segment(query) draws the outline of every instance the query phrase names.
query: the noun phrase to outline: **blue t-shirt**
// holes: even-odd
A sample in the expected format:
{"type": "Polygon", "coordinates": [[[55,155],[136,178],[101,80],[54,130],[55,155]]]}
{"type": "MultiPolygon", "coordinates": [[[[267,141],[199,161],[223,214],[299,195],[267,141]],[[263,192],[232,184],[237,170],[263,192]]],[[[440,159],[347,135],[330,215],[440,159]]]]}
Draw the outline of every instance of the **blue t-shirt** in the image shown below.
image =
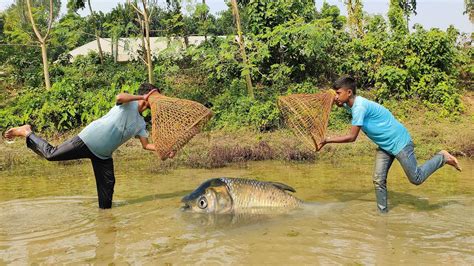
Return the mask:
{"type": "Polygon", "coordinates": [[[148,137],[148,133],[146,130],[146,124],[143,118],[138,111],[138,101],[134,101],[115,106],[104,116],[85,127],[78,135],[93,154],[102,159],[107,159],[112,157],[112,153],[121,145],[134,136],[148,137]]]}
{"type": "Polygon", "coordinates": [[[374,142],[382,149],[393,155],[397,155],[407,144],[411,142],[411,137],[408,131],[392,114],[388,109],[377,103],[360,96],[356,96],[353,106],[350,108],[352,115],[352,126],[361,126],[362,131],[374,142]]]}

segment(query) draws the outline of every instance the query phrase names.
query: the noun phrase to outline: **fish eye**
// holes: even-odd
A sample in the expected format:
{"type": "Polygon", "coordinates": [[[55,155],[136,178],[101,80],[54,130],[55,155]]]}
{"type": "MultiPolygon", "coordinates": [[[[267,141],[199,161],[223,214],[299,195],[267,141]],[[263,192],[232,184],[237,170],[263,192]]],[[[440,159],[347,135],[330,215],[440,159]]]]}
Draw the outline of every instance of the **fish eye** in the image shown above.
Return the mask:
{"type": "Polygon", "coordinates": [[[208,205],[207,200],[205,197],[201,197],[198,201],[198,207],[202,209],[205,209],[207,206],[208,205]]]}

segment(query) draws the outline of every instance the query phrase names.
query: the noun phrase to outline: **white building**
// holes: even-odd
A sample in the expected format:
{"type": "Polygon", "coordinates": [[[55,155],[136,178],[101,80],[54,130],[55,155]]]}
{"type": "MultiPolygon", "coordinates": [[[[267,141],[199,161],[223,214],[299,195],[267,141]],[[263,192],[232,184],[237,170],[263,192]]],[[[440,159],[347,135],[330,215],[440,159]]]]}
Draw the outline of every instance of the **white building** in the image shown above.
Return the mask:
{"type": "MultiPolygon", "coordinates": [[[[142,51],[142,39],[138,37],[136,38],[120,38],[118,41],[118,50],[115,49],[115,45],[110,38],[101,38],[100,40],[102,51],[113,55],[117,54],[117,62],[126,62],[132,59],[138,59],[139,51],[142,51]]],[[[166,38],[168,37],[150,37],[150,45],[152,52],[152,56],[156,56],[159,53],[168,48],[176,50],[183,49],[185,48],[184,38],[180,37],[166,38]]],[[[91,52],[95,52],[98,53],[98,49],[97,40],[93,40],[93,41],[76,48],[68,53],[72,56],[72,62],[78,55],[86,55],[91,52]]],[[[205,36],[188,36],[188,45],[199,45],[205,40],[205,36]]]]}

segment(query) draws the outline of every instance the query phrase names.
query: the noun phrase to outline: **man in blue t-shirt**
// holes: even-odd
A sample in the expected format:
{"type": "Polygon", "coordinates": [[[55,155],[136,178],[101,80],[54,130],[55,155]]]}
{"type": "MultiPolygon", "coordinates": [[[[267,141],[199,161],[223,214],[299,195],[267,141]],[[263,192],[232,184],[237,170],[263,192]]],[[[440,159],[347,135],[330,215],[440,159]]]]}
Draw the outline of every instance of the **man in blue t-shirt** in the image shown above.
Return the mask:
{"type": "Polygon", "coordinates": [[[461,169],[456,158],[446,151],[442,150],[421,166],[417,166],[413,143],[410,135],[406,128],[398,121],[394,117],[389,110],[379,104],[369,100],[360,96],[356,96],[356,83],[354,79],[346,76],[339,79],[334,83],[333,88],[336,92],[335,101],[336,105],[340,107],[344,107],[350,110],[352,114],[352,126],[348,135],[337,137],[327,137],[318,146],[318,150],[328,143],[343,143],[354,142],[361,130],[378,146],[375,163],[375,171],[373,177],[378,209],[382,212],[388,212],[386,180],[388,172],[394,159],[398,160],[411,183],[418,185],[422,184],[430,175],[445,164],[453,166],[461,172],[461,169]]]}
{"type": "MultiPolygon", "coordinates": [[[[121,93],[116,96],[116,105],[104,116],[88,125],[76,136],[55,147],[32,132],[30,124],[9,129],[5,132],[4,137],[8,139],[12,139],[16,137],[25,137],[27,146],[35,152],[49,161],[60,161],[87,158],[91,159],[92,164],[95,176],[98,195],[99,207],[103,209],[111,208],[115,181],[112,153],[121,145],[133,137],[139,138],[143,148],[147,150],[154,151],[156,146],[148,142],[148,133],[146,129],[146,124],[142,116],[142,112],[150,107],[148,99],[152,93],[160,93],[159,89],[148,83],[142,83],[138,90],[138,95],[133,95],[126,93],[121,93]]],[[[167,156],[171,159],[174,155],[174,151],[167,156]]]]}

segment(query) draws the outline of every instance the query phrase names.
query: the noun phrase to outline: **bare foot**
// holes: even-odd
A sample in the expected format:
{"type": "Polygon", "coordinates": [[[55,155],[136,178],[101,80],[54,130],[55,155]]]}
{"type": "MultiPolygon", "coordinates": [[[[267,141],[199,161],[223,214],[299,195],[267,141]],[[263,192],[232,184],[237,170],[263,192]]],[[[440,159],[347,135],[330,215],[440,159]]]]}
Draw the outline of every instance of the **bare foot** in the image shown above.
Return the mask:
{"type": "Polygon", "coordinates": [[[460,168],[459,163],[456,157],[455,157],[445,150],[443,150],[439,153],[443,155],[446,161],[446,164],[448,164],[454,167],[459,171],[462,171],[461,166],[460,168]]]}
{"type": "Polygon", "coordinates": [[[23,126],[12,128],[4,132],[4,138],[8,140],[12,140],[16,137],[21,137],[19,136],[25,137],[32,132],[31,127],[30,125],[23,125],[23,126]]]}

